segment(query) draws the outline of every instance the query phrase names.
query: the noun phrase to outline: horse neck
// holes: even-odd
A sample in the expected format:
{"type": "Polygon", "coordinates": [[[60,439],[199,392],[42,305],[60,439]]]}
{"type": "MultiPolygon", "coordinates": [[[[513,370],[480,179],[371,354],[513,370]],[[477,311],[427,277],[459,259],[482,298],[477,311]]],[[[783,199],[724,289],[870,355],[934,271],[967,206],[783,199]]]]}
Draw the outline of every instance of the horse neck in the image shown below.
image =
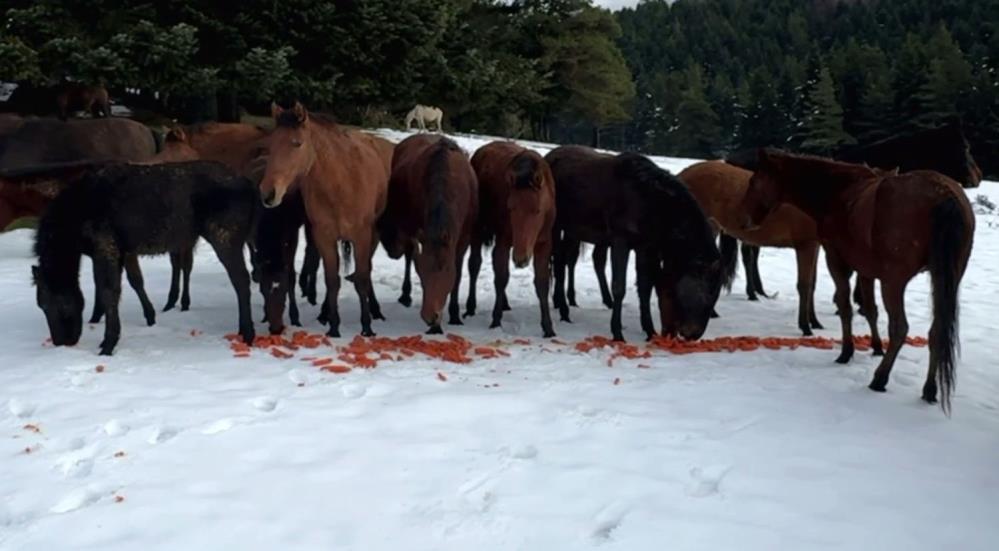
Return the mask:
{"type": "Polygon", "coordinates": [[[799,158],[790,158],[782,161],[781,177],[785,184],[785,191],[792,204],[816,219],[820,219],[837,205],[843,202],[846,196],[854,193],[875,181],[876,175],[873,171],[865,167],[821,159],[799,158]]]}
{"type": "MultiPolygon", "coordinates": [[[[449,164],[449,152],[447,146],[437,145],[437,150],[433,152],[426,168],[427,195],[428,201],[426,207],[426,229],[428,242],[443,245],[448,241],[444,237],[448,235],[452,225],[454,216],[453,210],[454,206],[449,193],[449,181],[452,177],[449,164]]],[[[458,236],[452,235],[452,240],[458,236]]]]}
{"type": "Polygon", "coordinates": [[[82,254],[81,229],[76,223],[80,218],[71,208],[65,211],[66,216],[58,216],[63,213],[50,211],[46,221],[40,225],[36,237],[36,250],[42,275],[48,284],[54,288],[61,288],[68,285],[78,285],[78,280],[82,254]]]}

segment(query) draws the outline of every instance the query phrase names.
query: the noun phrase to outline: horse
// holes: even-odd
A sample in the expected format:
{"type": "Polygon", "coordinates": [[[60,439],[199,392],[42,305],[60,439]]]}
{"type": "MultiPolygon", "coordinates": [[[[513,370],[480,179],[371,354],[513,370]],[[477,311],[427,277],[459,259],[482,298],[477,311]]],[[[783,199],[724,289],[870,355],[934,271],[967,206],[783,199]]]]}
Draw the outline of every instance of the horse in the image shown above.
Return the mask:
{"type": "Polygon", "coordinates": [[[99,347],[101,355],[111,355],[120,337],[119,301],[122,263],[130,256],[161,254],[190,249],[200,236],[211,244],[228,274],[236,293],[239,312],[239,333],[247,344],[252,343],[255,335],[249,312],[249,277],[242,255],[242,246],[249,237],[255,222],[259,198],[252,182],[236,176],[220,163],[191,162],[162,165],[139,165],[115,164],[93,171],[54,200],[40,220],[34,248],[39,263],[32,267],[38,305],[45,314],[53,344],[57,346],[77,344],[82,331],[82,312],[84,303],[79,283],[80,257],[85,254],[93,259],[99,299],[107,310],[104,339],[99,347]]]}
{"type": "Polygon", "coordinates": [[[478,181],[467,155],[454,141],[444,137],[419,134],[408,137],[397,145],[393,156],[388,205],[378,224],[380,241],[391,258],[397,259],[407,253],[412,254],[423,291],[421,318],[429,326],[428,334],[440,334],[444,305],[450,292],[449,324],[461,326],[458,297],[463,259],[471,241],[478,210],[478,181]]]}
{"type": "Polygon", "coordinates": [[[300,189],[314,240],[323,261],[327,291],[328,336],[339,337],[340,318],[337,303],[340,284],[338,241],[343,240],[351,244],[354,254],[355,271],[347,280],[353,282],[360,301],[362,336],[373,336],[371,304],[374,295],[371,280],[371,262],[376,242],[375,223],[385,207],[388,183],[388,172],[376,149],[367,135],[357,131],[348,131],[321,115],[311,116],[303,105],[297,102],[289,110],[272,103],[272,116],[276,125],[268,140],[267,163],[259,186],[262,204],[267,208],[278,207],[289,190],[300,189]]]}
{"type": "Polygon", "coordinates": [[[567,252],[578,250],[580,241],[609,246],[611,255],[613,307],[611,330],[614,340],[623,341],[621,310],[625,293],[627,264],[631,249],[636,251],[636,267],[642,329],[650,339],[656,334],[649,307],[653,286],[659,291],[664,333],[694,340],[703,335],[721,287],[721,267],[719,253],[706,217],[692,195],[679,180],[644,156],[632,153],[624,153],[614,156],[581,146],[561,146],[545,156],[555,179],[557,217],[553,228],[555,284],[554,301],[563,321],[570,321],[564,283],[567,252]]]}
{"type": "Polygon", "coordinates": [[[474,316],[476,309],[476,283],[482,260],[482,247],[495,242],[492,254],[496,298],[490,328],[501,327],[503,311],[509,309],[506,288],[509,278],[509,264],[512,249],[514,266],[523,268],[533,261],[535,291],[540,303],[542,333],[545,338],[555,337],[549,309],[549,288],[551,273],[552,230],[556,214],[554,180],[548,164],[540,154],[511,142],[494,141],[478,149],[470,160],[479,182],[479,212],[468,263],[470,285],[465,316],[474,316]]]}
{"type": "Polygon", "coordinates": [[[95,117],[110,117],[111,113],[109,96],[106,88],[102,86],[94,86],[76,82],[64,82],[56,87],[56,103],[60,120],[65,121],[69,115],[80,111],[88,113],[95,117]]]}
{"type": "Polygon", "coordinates": [[[407,114],[405,121],[405,129],[408,131],[411,127],[413,122],[416,121],[421,131],[426,131],[428,125],[432,123],[436,123],[436,131],[440,132],[442,129],[441,125],[443,116],[443,111],[437,107],[418,104],[407,114]]]}
{"type": "Polygon", "coordinates": [[[63,122],[53,119],[38,119],[26,118],[5,136],[0,157],[0,173],[7,171],[19,171],[23,173],[74,163],[115,161],[126,162],[142,161],[153,157],[158,151],[157,138],[154,132],[143,124],[124,118],[92,119],[74,120],[63,122]]]}
{"type": "Polygon", "coordinates": [[[932,128],[894,136],[869,144],[846,147],[836,154],[835,158],[842,161],[866,164],[873,167],[889,170],[896,168],[901,172],[916,170],[932,170],[945,175],[958,182],[965,188],[977,188],[982,179],[981,171],[972,155],[960,121],[956,119],[936,128],[932,128]]]}
{"type": "MultiPolygon", "coordinates": [[[[789,203],[817,222],[819,237],[825,249],[828,267],[836,286],[836,297],[842,328],[842,350],[836,362],[847,363],[854,353],[849,277],[855,271],[868,280],[880,279],[882,297],[889,319],[889,346],[868,388],[884,393],[895,360],[909,330],[904,304],[904,292],[909,281],[920,272],[929,270],[932,288],[933,320],[929,335],[930,363],[921,398],[930,403],[936,402],[939,387],[943,410],[949,412],[955,369],[955,349],[958,343],[958,291],[972,249],[975,219],[970,203],[958,182],[934,171],[913,171],[895,175],[874,170],[869,167],[765,149],[759,152],[759,162],[742,202],[747,229],[760,225],[781,203],[789,203]]],[[[864,290],[865,309],[873,303],[873,293],[864,290]]],[[[875,332],[871,340],[880,339],[875,332]]]]}

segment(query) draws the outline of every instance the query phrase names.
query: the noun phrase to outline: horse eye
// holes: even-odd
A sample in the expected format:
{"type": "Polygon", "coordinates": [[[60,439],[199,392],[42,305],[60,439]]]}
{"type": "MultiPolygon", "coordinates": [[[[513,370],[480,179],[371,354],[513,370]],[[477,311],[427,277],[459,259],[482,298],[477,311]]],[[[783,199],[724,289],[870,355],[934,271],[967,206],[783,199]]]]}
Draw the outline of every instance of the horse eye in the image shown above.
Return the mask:
{"type": "Polygon", "coordinates": [[[294,138],[291,142],[292,145],[297,148],[297,147],[301,147],[303,144],[303,142],[299,140],[295,139],[294,138]]]}

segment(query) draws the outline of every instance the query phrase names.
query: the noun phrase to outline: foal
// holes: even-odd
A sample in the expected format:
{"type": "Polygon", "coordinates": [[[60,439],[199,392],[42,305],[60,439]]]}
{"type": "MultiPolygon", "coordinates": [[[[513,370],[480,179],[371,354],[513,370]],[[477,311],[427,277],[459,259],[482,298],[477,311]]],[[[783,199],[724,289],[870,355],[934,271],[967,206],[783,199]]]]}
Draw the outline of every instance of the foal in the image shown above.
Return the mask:
{"type": "Polygon", "coordinates": [[[549,307],[550,261],[552,246],[551,233],[555,218],[555,194],[553,177],[546,161],[537,153],[510,142],[496,141],[479,148],[470,160],[479,180],[479,214],[469,260],[470,286],[465,316],[473,316],[476,309],[476,283],[482,260],[482,246],[495,241],[492,255],[496,300],[492,315],[491,328],[500,327],[504,309],[509,309],[506,291],[508,281],[511,248],[515,267],[524,268],[533,260],[535,290],[540,304],[542,332],[545,338],[554,337],[549,307]]]}
{"type": "Polygon", "coordinates": [[[79,283],[80,258],[84,254],[92,257],[100,300],[107,311],[104,339],[100,346],[101,355],[111,355],[120,337],[119,304],[122,266],[126,258],[189,250],[200,236],[211,244],[227,272],[237,295],[239,314],[239,332],[246,343],[251,343],[255,335],[249,309],[249,278],[242,252],[256,219],[259,197],[252,183],[236,176],[218,163],[190,162],[164,165],[112,165],[94,172],[56,198],[40,220],[35,243],[38,265],[32,267],[38,304],[46,316],[52,340],[56,346],[77,344],[82,331],[83,299],[79,283]]]}

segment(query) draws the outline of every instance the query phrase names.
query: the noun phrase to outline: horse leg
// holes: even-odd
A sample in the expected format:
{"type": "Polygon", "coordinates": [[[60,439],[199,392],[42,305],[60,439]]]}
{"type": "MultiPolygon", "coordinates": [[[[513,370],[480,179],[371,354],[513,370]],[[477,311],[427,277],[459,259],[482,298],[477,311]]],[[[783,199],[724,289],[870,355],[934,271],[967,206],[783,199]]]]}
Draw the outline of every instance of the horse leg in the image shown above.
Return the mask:
{"type": "Polygon", "coordinates": [[[163,310],[164,312],[172,310],[176,305],[180,292],[180,278],[182,261],[180,253],[171,252],[169,256],[171,267],[171,280],[167,302],[163,310]]]}
{"type": "MultiPolygon", "coordinates": [[[[378,320],[385,321],[386,319],[381,310],[380,305],[375,294],[373,282],[369,292],[369,307],[371,316],[373,320],[378,320]]],[[[375,230],[371,242],[369,258],[369,268],[373,266],[373,258],[378,242],[377,233],[375,230]]]]}
{"type": "Polygon", "coordinates": [[[320,261],[320,256],[313,238],[310,224],[307,221],[304,225],[306,242],[304,259],[299,278],[299,284],[302,294],[312,306],[317,304],[317,277],[320,261]]]}
{"type": "Polygon", "coordinates": [[[490,328],[496,328],[500,327],[504,309],[503,307],[509,278],[509,269],[511,245],[503,239],[498,238],[494,246],[492,253],[492,259],[494,275],[495,301],[490,328]]]}
{"type": "Polygon", "coordinates": [[[121,258],[94,258],[95,280],[98,284],[100,299],[106,311],[105,331],[103,340],[100,345],[100,355],[111,356],[120,338],[121,327],[119,313],[119,306],[121,291],[121,281],[122,263],[121,258]]]}
{"type": "Polygon", "coordinates": [[[874,356],[884,356],[883,346],[878,329],[878,309],[875,302],[874,287],[874,278],[861,277],[858,273],[857,284],[857,288],[860,292],[862,306],[860,310],[867,321],[869,325],[871,337],[871,344],[874,356]]]}
{"type": "Polygon", "coordinates": [[[95,324],[100,322],[103,317],[105,312],[105,308],[101,298],[99,275],[96,269],[96,264],[95,262],[93,271],[94,287],[94,306],[92,315],[89,321],[90,324],[95,324]]]}
{"type": "Polygon", "coordinates": [[[566,298],[569,307],[578,307],[576,296],[575,283],[575,271],[579,256],[581,246],[581,242],[575,241],[572,246],[567,245],[565,252],[566,256],[567,284],[566,298]]]}
{"type": "Polygon", "coordinates": [[[658,273],[654,284],[660,311],[661,331],[661,335],[665,337],[676,337],[677,331],[673,309],[672,300],[668,290],[661,277],[658,273]]]}
{"type": "Polygon", "coordinates": [[[629,251],[627,245],[621,242],[616,242],[611,245],[612,284],[613,306],[611,324],[612,338],[616,341],[624,341],[621,321],[623,301],[626,290],[626,282],[629,251]]]}
{"type": "Polygon", "coordinates": [[[553,245],[553,262],[555,286],[553,296],[553,306],[559,310],[561,321],[571,323],[569,316],[569,309],[566,298],[565,289],[566,261],[566,249],[572,245],[565,237],[560,238],[556,235],[553,245]]]}
{"type": "Polygon", "coordinates": [[[536,242],[534,252],[534,283],[537,297],[539,302],[541,317],[541,325],[544,339],[555,337],[549,306],[549,289],[551,277],[551,267],[550,263],[551,251],[551,241],[536,242]]]}
{"type": "Polygon", "coordinates": [[[326,315],[329,326],[327,333],[329,337],[340,338],[340,319],[337,302],[340,285],[339,267],[340,261],[336,237],[330,238],[325,235],[317,235],[317,245],[322,256],[327,289],[326,300],[326,315]]]}
{"type": "Polygon", "coordinates": [[[455,278],[451,294],[449,300],[449,325],[463,325],[462,319],[460,313],[459,301],[460,301],[459,293],[465,255],[469,245],[467,239],[464,243],[460,243],[456,252],[455,265],[455,278]]]}
{"type": "Polygon", "coordinates": [[[815,277],[816,260],[818,255],[818,243],[811,242],[804,244],[800,244],[795,248],[797,263],[797,273],[798,277],[797,288],[799,299],[798,325],[804,336],[813,336],[811,321],[814,316],[812,311],[811,298],[815,277]]]}
{"type": "Polygon", "coordinates": [[[641,325],[647,336],[647,340],[651,340],[656,334],[654,324],[651,317],[650,304],[653,281],[655,274],[656,260],[655,256],[646,251],[641,252],[636,252],[636,261],[637,283],[639,299],[641,325]]]}
{"type": "Polygon", "coordinates": [[[469,276],[470,280],[468,298],[466,302],[466,310],[463,317],[470,317],[475,315],[477,306],[477,299],[476,295],[477,287],[477,279],[481,268],[482,260],[482,244],[476,241],[471,245],[468,263],[469,276]]]}
{"type": "Polygon", "coordinates": [[[842,329],[842,352],[835,362],[844,364],[850,361],[854,352],[854,345],[852,331],[852,309],[850,305],[850,277],[853,270],[842,260],[838,254],[830,249],[826,249],[826,256],[827,265],[836,287],[835,299],[838,306],[842,329]]]}
{"type": "Polygon", "coordinates": [[[613,307],[613,301],[606,277],[606,266],[608,251],[607,245],[598,245],[594,247],[592,258],[603,304],[609,309],[613,307]]]}
{"type": "Polygon", "coordinates": [[[818,263],[818,253],[820,246],[817,242],[815,245],[816,249],[811,265],[811,285],[808,297],[808,308],[811,327],[814,329],[824,329],[823,325],[818,321],[814,303],[814,297],[817,279],[818,263]]]}
{"type": "Polygon", "coordinates": [[[406,307],[410,307],[412,303],[411,293],[412,289],[411,277],[412,259],[412,254],[407,250],[404,256],[404,278],[400,295],[398,302],[406,307]]]}
{"type": "Polygon", "coordinates": [[[905,343],[909,328],[904,307],[904,295],[907,282],[888,280],[881,280],[881,286],[882,298],[889,321],[889,341],[888,350],[879,365],[869,386],[870,389],[879,392],[885,392],[893,365],[900,350],[905,343]]]}
{"type": "MultiPolygon", "coordinates": [[[[866,317],[865,314],[865,310],[864,297],[862,289],[863,285],[859,274],[858,275],[858,282],[854,290],[853,295],[853,302],[858,305],[857,312],[859,314],[866,317]]],[[[871,283],[872,287],[873,287],[873,282],[871,283]]]]}
{"type": "Polygon", "coordinates": [[[772,298],[772,296],[767,294],[764,289],[759,269],[759,258],[761,250],[761,247],[757,246],[752,246],[752,258],[751,262],[752,266],[752,273],[754,289],[758,295],[764,298],[772,298]]]}
{"type": "Polygon", "coordinates": [[[225,269],[236,294],[238,309],[238,322],[239,332],[245,344],[252,344],[255,337],[255,331],[251,315],[250,304],[250,286],[251,278],[244,259],[241,243],[222,242],[214,240],[210,242],[219,260],[225,269]]]}
{"type": "Polygon", "coordinates": [[[144,317],[148,326],[155,326],[155,309],[152,304],[145,291],[143,275],[136,255],[126,255],[124,258],[124,266],[128,282],[138,297],[142,306],[144,317]]]}
{"type": "Polygon", "coordinates": [[[376,336],[371,327],[371,300],[372,290],[371,271],[372,245],[370,236],[363,236],[362,238],[353,240],[355,270],[351,277],[356,291],[361,308],[361,335],[367,337],[376,336]]]}
{"type": "Polygon", "coordinates": [[[741,254],[746,276],[746,293],[749,301],[757,301],[758,297],[756,291],[753,275],[754,265],[753,246],[746,244],[744,241],[741,245],[741,254]]]}
{"type": "MultiPolygon", "coordinates": [[[[191,299],[190,296],[190,278],[193,267],[194,247],[182,253],[182,280],[183,286],[181,296],[181,311],[189,311],[191,299]]],[[[245,268],[245,264],[242,255],[242,247],[239,248],[239,257],[245,268]]]]}

